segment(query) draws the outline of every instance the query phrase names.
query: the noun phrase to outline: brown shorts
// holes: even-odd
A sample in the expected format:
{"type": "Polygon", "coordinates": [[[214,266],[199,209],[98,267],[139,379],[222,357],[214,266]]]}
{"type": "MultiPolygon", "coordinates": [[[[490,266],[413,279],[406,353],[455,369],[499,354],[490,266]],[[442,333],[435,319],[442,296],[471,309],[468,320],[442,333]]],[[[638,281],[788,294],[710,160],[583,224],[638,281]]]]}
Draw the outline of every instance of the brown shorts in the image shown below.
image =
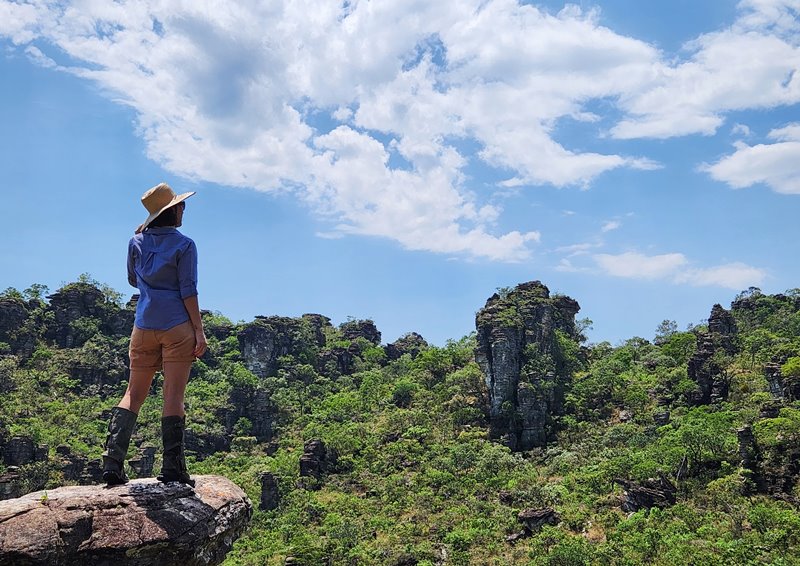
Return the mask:
{"type": "Polygon", "coordinates": [[[134,326],[131,336],[129,349],[130,369],[162,369],[163,362],[185,362],[190,363],[196,360],[193,352],[196,345],[195,332],[190,320],[165,330],[146,330],[134,326]]]}

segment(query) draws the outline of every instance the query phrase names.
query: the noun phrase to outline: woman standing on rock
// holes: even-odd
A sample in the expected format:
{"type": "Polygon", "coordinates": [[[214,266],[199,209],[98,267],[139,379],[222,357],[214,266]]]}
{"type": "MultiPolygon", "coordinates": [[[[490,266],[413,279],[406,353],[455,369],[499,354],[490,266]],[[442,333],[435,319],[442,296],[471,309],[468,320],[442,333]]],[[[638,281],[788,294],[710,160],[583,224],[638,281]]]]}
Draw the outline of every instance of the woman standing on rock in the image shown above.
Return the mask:
{"type": "Polygon", "coordinates": [[[147,396],[155,373],[161,369],[164,375],[163,392],[164,399],[161,423],[164,452],[162,469],[157,478],[163,482],[177,481],[194,486],[186,466],[184,451],[185,416],[184,411],[184,394],[193,360],[203,355],[207,347],[197,297],[197,250],[194,242],[179,232],[185,208],[185,200],[196,193],[189,192],[178,195],[164,182],[143,193],[141,201],[150,214],[129,242],[127,265],[129,283],[139,289],[140,295],[136,307],[135,321],[130,342],[130,377],[127,389],[118,406],[112,409],[103,459],[103,479],[109,486],[127,483],[123,464],[139,411],[147,396]]]}

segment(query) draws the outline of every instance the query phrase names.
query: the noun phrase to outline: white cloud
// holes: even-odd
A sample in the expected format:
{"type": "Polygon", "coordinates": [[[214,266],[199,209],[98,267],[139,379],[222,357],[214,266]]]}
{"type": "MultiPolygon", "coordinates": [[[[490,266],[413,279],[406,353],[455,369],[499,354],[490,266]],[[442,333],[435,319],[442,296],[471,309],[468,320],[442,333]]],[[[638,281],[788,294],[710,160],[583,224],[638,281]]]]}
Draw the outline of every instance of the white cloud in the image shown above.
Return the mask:
{"type": "Polygon", "coordinates": [[[733,188],[745,188],[761,182],[779,193],[792,194],[800,194],[800,131],[800,123],[793,123],[784,127],[770,131],[769,138],[779,141],[771,144],[759,144],[751,146],[740,142],[735,144],[736,150],[733,154],[724,157],[714,164],[701,166],[701,170],[708,172],[712,178],[726,183],[733,188]]]}
{"type": "Polygon", "coordinates": [[[592,249],[597,248],[603,245],[600,243],[586,243],[581,243],[558,247],[555,251],[562,253],[567,253],[569,258],[576,255],[582,255],[588,253],[592,249]]]}
{"type": "Polygon", "coordinates": [[[557,271],[567,273],[575,273],[588,272],[592,271],[589,268],[576,266],[567,258],[564,258],[553,268],[557,271]]]}
{"type": "Polygon", "coordinates": [[[606,272],[611,275],[620,277],[642,279],[659,279],[673,274],[680,268],[686,265],[688,261],[682,253],[672,253],[652,256],[648,256],[635,252],[627,252],[618,255],[604,254],[597,254],[592,257],[598,265],[606,272]]]}
{"type": "Polygon", "coordinates": [[[763,282],[767,274],[763,269],[750,266],[739,262],[701,269],[691,269],[677,275],[676,282],[687,283],[697,286],[719,286],[737,290],[745,289],[751,286],[758,286],[763,282]]]}
{"type": "Polygon", "coordinates": [[[750,128],[746,125],[737,123],[731,129],[731,134],[735,136],[741,136],[745,137],[750,136],[751,132],[750,128]]]}
{"type": "Polygon", "coordinates": [[[607,232],[615,230],[622,226],[620,221],[613,220],[605,222],[601,228],[601,232],[607,232]]]}
{"type": "Polygon", "coordinates": [[[681,253],[673,253],[650,256],[635,252],[627,252],[618,255],[598,254],[592,256],[597,265],[609,275],[626,278],[653,280],[667,280],[679,284],[689,284],[697,286],[719,286],[738,290],[754,285],[759,285],[766,277],[766,270],[737,262],[704,268],[692,267],[688,259],[681,253]]]}
{"type": "Polygon", "coordinates": [[[724,121],[725,112],[753,108],[766,109],[800,102],[800,77],[796,71],[800,66],[800,46],[797,41],[800,25],[797,18],[798,0],[748,0],[739,3],[740,18],[729,28],[705,34],[684,46],[690,57],[673,63],[661,61],[654,67],[650,84],[621,96],[620,104],[627,114],[611,131],[613,136],[624,139],[647,137],[665,138],[695,133],[713,134],[724,121]]]}
{"type": "MultiPolygon", "coordinates": [[[[587,105],[600,99],[624,114],[610,132],[617,137],[663,137],[716,130],[727,111],[800,102],[800,80],[790,72],[800,66],[796,39],[797,23],[787,15],[796,3],[756,0],[741,3],[740,19],[730,28],[704,35],[687,46],[689,58],[675,63],[649,43],[616,33],[600,24],[599,12],[570,5],[557,14],[514,0],[470,0],[338,3],[321,0],[246,1],[214,4],[153,0],[24,4],[0,0],[0,33],[41,65],[58,68],[94,82],[111,98],[134,109],[148,155],[170,171],[191,178],[264,191],[291,191],[343,233],[387,237],[410,249],[514,261],[526,259],[541,235],[536,231],[496,231],[502,212],[489,195],[472,191],[464,174],[468,165],[490,166],[508,174],[499,189],[539,184],[587,188],[598,175],[617,168],[652,170],[661,166],[645,156],[584,151],[554,137],[561,120],[577,120],[604,129],[603,117],[587,105]]],[[[793,173],[768,182],[795,193],[793,173]]],[[[721,163],[714,175],[725,176],[721,163]]]]}
{"type": "Polygon", "coordinates": [[[780,141],[800,141],[800,123],[792,123],[781,128],[773,129],[769,134],[770,138],[780,141]]]}

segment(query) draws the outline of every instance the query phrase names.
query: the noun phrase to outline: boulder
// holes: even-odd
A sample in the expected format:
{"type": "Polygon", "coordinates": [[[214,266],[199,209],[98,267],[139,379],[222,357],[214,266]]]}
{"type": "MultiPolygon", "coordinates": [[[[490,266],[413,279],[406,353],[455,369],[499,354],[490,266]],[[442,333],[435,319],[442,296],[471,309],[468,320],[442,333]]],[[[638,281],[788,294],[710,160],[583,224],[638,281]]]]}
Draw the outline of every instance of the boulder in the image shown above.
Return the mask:
{"type": "Polygon", "coordinates": [[[654,507],[665,508],[675,504],[677,487],[665,477],[647,479],[641,483],[621,478],[615,478],[614,482],[622,486],[624,490],[624,494],[621,507],[623,511],[634,512],[640,509],[649,509],[654,507]]]}
{"type": "Polygon", "coordinates": [[[524,509],[518,513],[517,518],[518,522],[522,523],[524,528],[520,531],[507,536],[505,540],[510,543],[514,543],[529,536],[538,531],[545,525],[549,525],[553,526],[558,525],[561,519],[558,513],[551,507],[546,507],[542,508],[530,508],[524,509]]]}
{"type": "Polygon", "coordinates": [[[133,480],[126,485],[110,488],[95,486],[73,486],[32,493],[16,499],[0,502],[0,563],[57,566],[80,564],[84,566],[114,565],[119,566],[164,566],[178,564],[185,566],[215,565],[221,563],[234,542],[246,528],[252,513],[251,503],[241,489],[226,478],[217,476],[196,476],[196,488],[177,483],[163,484],[153,479],[133,480]]]}
{"type": "Polygon", "coordinates": [[[528,531],[534,532],[546,524],[553,525],[557,525],[560,521],[560,516],[553,508],[549,507],[543,508],[530,508],[522,510],[518,513],[517,520],[523,524],[528,531]]]}

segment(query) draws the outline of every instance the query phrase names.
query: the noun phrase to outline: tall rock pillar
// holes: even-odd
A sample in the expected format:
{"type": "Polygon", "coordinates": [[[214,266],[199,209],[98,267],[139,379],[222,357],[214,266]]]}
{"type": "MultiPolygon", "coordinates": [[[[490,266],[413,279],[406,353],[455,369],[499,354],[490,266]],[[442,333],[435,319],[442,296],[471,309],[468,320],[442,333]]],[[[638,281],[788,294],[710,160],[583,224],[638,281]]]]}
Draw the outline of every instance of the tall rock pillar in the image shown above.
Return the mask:
{"type": "Polygon", "coordinates": [[[552,432],[552,417],[562,411],[565,388],[571,380],[572,364],[568,350],[577,350],[577,333],[574,319],[580,307],[576,301],[566,296],[551,296],[547,287],[537,280],[493,295],[476,315],[477,343],[475,357],[484,374],[489,396],[490,434],[495,438],[503,438],[513,450],[523,450],[545,445],[552,432]]]}

